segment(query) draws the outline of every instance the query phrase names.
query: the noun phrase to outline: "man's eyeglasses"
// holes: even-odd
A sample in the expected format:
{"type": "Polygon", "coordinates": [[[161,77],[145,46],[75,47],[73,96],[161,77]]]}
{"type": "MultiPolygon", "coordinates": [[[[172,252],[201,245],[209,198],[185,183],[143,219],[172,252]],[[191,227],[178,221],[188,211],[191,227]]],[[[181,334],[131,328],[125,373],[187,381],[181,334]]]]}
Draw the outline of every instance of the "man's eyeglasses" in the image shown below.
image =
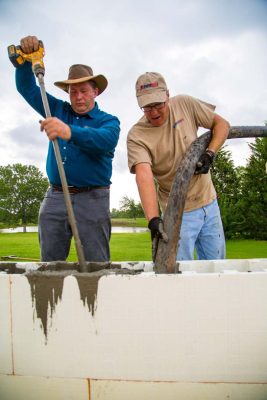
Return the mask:
{"type": "Polygon", "coordinates": [[[142,111],[145,112],[150,112],[155,108],[156,110],[160,110],[163,109],[166,103],[167,102],[163,102],[161,103],[157,103],[153,105],[141,107],[142,111]]]}

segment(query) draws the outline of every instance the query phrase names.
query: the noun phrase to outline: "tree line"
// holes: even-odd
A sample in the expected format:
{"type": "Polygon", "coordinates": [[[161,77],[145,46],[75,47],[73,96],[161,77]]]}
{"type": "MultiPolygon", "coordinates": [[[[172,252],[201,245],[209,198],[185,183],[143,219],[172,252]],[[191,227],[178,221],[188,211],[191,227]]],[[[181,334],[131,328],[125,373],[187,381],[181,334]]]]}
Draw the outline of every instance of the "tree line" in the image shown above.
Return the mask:
{"type": "MultiPolygon", "coordinates": [[[[211,173],[218,197],[226,238],[241,238],[267,240],[267,173],[266,169],[267,153],[267,138],[257,138],[254,143],[249,144],[251,154],[245,167],[235,167],[230,152],[224,147],[219,151],[211,169],[211,173]]],[[[29,224],[36,224],[40,205],[49,184],[47,179],[37,167],[30,165],[14,164],[6,166],[0,166],[0,223],[10,226],[21,225],[25,227],[29,224]]],[[[133,218],[144,217],[143,209],[140,202],[136,202],[125,195],[120,202],[120,209],[112,208],[111,213],[111,218],[133,218]]]]}
{"type": "Polygon", "coordinates": [[[257,138],[254,143],[249,144],[251,151],[251,155],[248,160],[246,167],[235,167],[229,151],[223,147],[218,153],[211,170],[213,180],[218,196],[218,202],[220,207],[226,238],[242,238],[263,240],[267,240],[267,172],[266,168],[267,164],[267,138],[257,138]]]}
{"type": "Polygon", "coordinates": [[[20,225],[24,227],[24,231],[26,231],[26,226],[31,223],[36,224],[37,222],[40,204],[49,185],[48,180],[37,167],[30,165],[23,165],[19,163],[5,166],[0,166],[0,222],[2,225],[12,227],[20,225]]]}

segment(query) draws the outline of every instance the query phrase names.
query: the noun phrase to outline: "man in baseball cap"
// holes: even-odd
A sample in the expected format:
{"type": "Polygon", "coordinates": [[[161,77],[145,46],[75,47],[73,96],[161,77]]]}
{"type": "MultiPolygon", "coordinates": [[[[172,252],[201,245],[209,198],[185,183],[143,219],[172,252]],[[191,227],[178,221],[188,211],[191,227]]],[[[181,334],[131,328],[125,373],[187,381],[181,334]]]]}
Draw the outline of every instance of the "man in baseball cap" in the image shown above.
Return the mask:
{"type": "Polygon", "coordinates": [[[169,98],[169,92],[166,82],[162,75],[156,72],[146,72],[137,78],[136,87],[136,95],[138,104],[143,112],[143,116],[139,120],[129,131],[127,140],[128,158],[128,165],[131,173],[136,174],[136,180],[142,204],[148,223],[152,240],[158,237],[167,240],[161,215],[165,211],[173,180],[178,166],[191,144],[197,137],[197,132],[199,127],[211,129],[213,134],[210,144],[200,158],[188,189],[182,222],[179,246],[177,256],[178,260],[193,260],[195,247],[199,259],[219,259],[225,257],[225,242],[223,228],[215,190],[211,177],[209,169],[216,153],[223,144],[229,134],[229,123],[215,112],[215,106],[187,95],[179,95],[169,98]]]}

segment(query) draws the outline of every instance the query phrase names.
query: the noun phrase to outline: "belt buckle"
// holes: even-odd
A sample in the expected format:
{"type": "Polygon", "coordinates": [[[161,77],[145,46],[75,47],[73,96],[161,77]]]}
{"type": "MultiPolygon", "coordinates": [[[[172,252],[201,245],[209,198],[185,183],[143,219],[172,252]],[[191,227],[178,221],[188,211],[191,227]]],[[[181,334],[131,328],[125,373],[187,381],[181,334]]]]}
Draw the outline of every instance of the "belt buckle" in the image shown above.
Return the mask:
{"type": "Polygon", "coordinates": [[[77,188],[76,187],[72,185],[73,186],[68,186],[68,189],[70,194],[74,194],[78,193],[77,188]]]}

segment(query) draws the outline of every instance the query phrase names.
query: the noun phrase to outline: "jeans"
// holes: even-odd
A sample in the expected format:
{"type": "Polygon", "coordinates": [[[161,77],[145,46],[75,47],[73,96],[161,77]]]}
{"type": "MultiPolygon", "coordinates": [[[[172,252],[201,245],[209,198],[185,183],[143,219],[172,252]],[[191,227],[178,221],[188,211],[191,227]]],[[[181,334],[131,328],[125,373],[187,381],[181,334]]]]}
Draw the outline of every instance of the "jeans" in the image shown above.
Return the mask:
{"type": "Polygon", "coordinates": [[[216,199],[206,206],[187,212],[183,213],[179,245],[177,256],[177,260],[194,260],[194,250],[196,248],[197,258],[201,260],[224,259],[225,257],[225,240],[222,222],[219,207],[216,199]]]}
{"type": "MultiPolygon", "coordinates": [[[[109,261],[110,257],[109,243],[111,232],[111,227],[109,207],[109,189],[94,189],[89,192],[84,192],[70,195],[80,240],[83,248],[86,261],[94,261],[101,262],[109,261]]],[[[72,232],[69,222],[63,193],[49,188],[41,205],[39,213],[39,238],[41,250],[41,261],[53,261],[60,260],[65,261],[69,253],[72,236],[72,232]]]]}

